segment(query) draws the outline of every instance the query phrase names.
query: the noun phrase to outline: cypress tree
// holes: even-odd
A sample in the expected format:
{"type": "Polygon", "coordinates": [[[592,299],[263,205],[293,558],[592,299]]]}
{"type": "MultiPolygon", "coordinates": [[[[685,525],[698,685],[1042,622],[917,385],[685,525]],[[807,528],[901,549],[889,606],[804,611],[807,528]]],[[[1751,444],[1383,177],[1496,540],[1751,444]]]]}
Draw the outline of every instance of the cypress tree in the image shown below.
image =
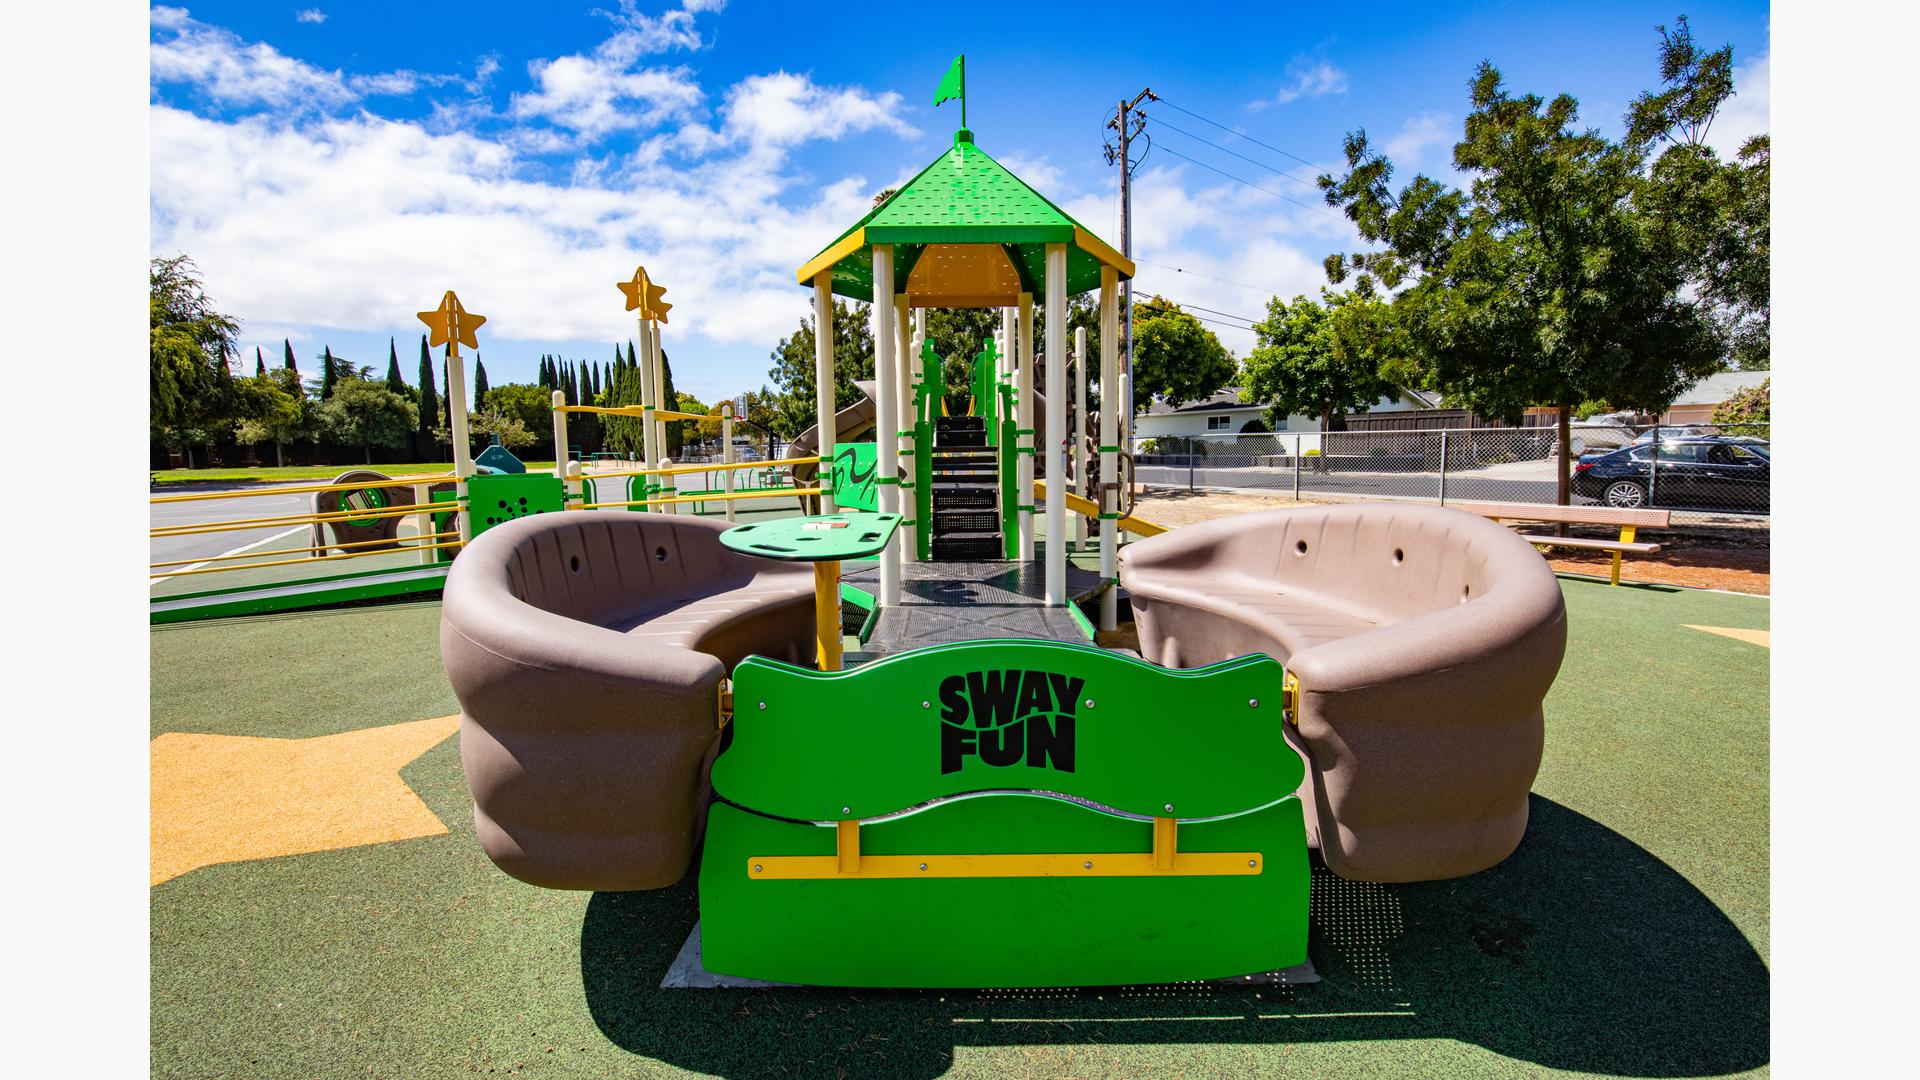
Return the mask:
{"type": "MultiPolygon", "coordinates": [[[[678,408],[677,392],[674,388],[669,358],[664,349],[661,349],[661,367],[662,383],[659,407],[676,412],[678,408]]],[[[668,453],[676,457],[680,454],[685,435],[684,428],[687,422],[670,422],[662,425],[662,429],[668,435],[668,453]]]]}
{"type": "Polygon", "coordinates": [[[475,362],[474,399],[477,406],[483,405],[485,397],[489,388],[483,362],[476,351],[475,362]]]}
{"type": "Polygon", "coordinates": [[[407,395],[407,387],[402,376],[397,357],[397,347],[394,339],[390,336],[390,361],[386,381],[387,388],[392,392],[403,397],[407,395]]]}
{"type": "Polygon", "coordinates": [[[266,373],[265,371],[263,354],[260,347],[256,345],[256,377],[264,377],[266,373]]]}
{"type": "Polygon", "coordinates": [[[611,366],[608,370],[611,377],[616,377],[621,369],[622,361],[622,357],[621,350],[616,342],[614,349],[614,358],[611,366]]]}
{"type": "Polygon", "coordinates": [[[427,337],[423,334],[421,340],[419,377],[419,415],[418,428],[425,448],[430,449],[432,444],[432,433],[437,421],[440,400],[434,388],[433,367],[427,337]]]}
{"type": "Polygon", "coordinates": [[[440,397],[442,409],[446,411],[449,431],[451,431],[451,410],[454,404],[451,399],[449,387],[450,373],[450,365],[444,362],[441,366],[441,390],[440,397]]]}
{"type": "Polygon", "coordinates": [[[336,385],[335,361],[330,352],[330,346],[323,347],[323,365],[322,380],[320,396],[323,401],[331,397],[336,385]]]}
{"type": "Polygon", "coordinates": [[[283,338],[284,358],[284,368],[289,371],[295,371],[297,374],[297,364],[293,350],[291,349],[290,340],[283,338]]]}

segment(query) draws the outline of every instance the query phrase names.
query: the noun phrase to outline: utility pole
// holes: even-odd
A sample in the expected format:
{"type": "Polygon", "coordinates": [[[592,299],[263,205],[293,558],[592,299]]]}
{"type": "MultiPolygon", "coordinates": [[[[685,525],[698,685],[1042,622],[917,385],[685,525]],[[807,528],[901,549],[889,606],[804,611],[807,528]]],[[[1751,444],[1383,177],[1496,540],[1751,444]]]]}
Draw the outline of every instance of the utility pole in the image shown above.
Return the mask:
{"type": "MultiPolygon", "coordinates": [[[[1137,164],[1130,156],[1131,140],[1144,129],[1146,117],[1136,111],[1144,100],[1158,100],[1150,88],[1144,88],[1130,101],[1120,99],[1116,113],[1106,126],[1118,133],[1118,148],[1109,142],[1105,148],[1108,163],[1119,165],[1121,202],[1120,217],[1121,254],[1131,260],[1131,173],[1137,164]]],[[[1126,452],[1130,451],[1130,438],[1133,424],[1132,383],[1133,307],[1130,278],[1121,284],[1124,330],[1120,344],[1121,368],[1120,387],[1111,388],[1117,395],[1124,386],[1125,396],[1115,398],[1122,421],[1119,432],[1100,434],[1103,441],[1110,437],[1126,452]]],[[[1111,391],[1101,386],[1103,396],[1111,391]]]]}

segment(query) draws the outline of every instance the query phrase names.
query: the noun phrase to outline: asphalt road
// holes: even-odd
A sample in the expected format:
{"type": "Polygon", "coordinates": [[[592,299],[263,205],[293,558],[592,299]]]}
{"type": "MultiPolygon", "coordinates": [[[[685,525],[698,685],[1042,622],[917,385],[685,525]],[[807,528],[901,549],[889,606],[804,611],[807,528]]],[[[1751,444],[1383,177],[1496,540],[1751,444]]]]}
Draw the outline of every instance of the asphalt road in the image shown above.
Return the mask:
{"type": "MultiPolygon", "coordinates": [[[[244,498],[154,504],[150,506],[150,528],[156,528],[309,514],[312,496],[311,492],[285,492],[278,488],[310,486],[314,481],[298,481],[280,485],[246,484],[161,492],[156,494],[197,494],[231,491],[247,492],[244,498]]],[[[205,559],[257,544],[293,529],[274,544],[261,546],[273,550],[303,545],[310,526],[281,524],[258,527],[151,539],[149,560],[155,563],[205,559]]],[[[595,501],[617,501],[626,499],[626,477],[595,480],[595,501]]],[[[701,473],[676,477],[680,490],[702,490],[709,477],[701,473]]],[[[720,486],[719,473],[712,474],[712,487],[720,486]]],[[[167,569],[180,570],[187,566],[175,566],[167,569]]]]}

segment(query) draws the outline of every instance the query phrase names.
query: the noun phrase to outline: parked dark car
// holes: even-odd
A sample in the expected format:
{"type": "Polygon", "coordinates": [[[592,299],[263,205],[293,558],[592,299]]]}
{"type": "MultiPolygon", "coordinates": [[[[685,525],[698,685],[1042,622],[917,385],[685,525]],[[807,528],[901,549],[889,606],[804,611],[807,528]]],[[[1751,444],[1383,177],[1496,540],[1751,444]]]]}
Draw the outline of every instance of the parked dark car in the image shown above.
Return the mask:
{"type": "Polygon", "coordinates": [[[1602,454],[1583,455],[1575,467],[1572,485],[1574,494],[1610,506],[1623,508],[1658,507],[1763,511],[1769,509],[1770,449],[1768,442],[1749,438],[1721,436],[1695,436],[1661,440],[1657,453],[1651,441],[1602,454]]]}

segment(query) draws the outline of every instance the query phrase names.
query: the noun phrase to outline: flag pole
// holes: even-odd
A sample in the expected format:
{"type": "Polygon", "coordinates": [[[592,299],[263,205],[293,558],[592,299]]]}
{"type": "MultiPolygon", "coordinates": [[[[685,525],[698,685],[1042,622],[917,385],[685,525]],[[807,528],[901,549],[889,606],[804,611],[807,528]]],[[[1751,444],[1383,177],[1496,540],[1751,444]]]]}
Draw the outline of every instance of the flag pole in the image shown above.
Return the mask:
{"type": "Polygon", "coordinates": [[[961,53],[960,58],[960,74],[962,110],[962,128],[967,129],[966,108],[967,104],[966,95],[965,58],[961,53]]]}

